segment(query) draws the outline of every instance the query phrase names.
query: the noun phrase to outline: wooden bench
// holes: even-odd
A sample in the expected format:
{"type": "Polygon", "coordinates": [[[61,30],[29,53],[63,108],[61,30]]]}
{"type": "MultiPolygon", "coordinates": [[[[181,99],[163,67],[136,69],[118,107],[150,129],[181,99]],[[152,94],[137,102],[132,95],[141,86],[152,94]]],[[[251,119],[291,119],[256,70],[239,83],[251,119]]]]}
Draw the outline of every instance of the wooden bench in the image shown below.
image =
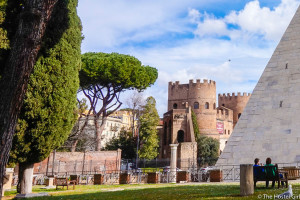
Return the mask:
{"type": "Polygon", "coordinates": [[[291,166],[289,167],[282,167],[284,168],[282,169],[288,173],[288,180],[295,180],[300,178],[300,168],[298,168],[295,166],[291,166]]]}
{"type": "Polygon", "coordinates": [[[259,181],[277,181],[278,183],[278,188],[280,187],[281,181],[285,182],[287,188],[288,182],[288,172],[284,170],[279,170],[277,164],[273,165],[275,166],[257,166],[253,167],[254,185],[255,188],[256,186],[256,182],[259,181]],[[273,175],[273,172],[275,172],[275,175],[273,175]]]}
{"type": "Polygon", "coordinates": [[[73,189],[75,189],[76,181],[72,180],[73,181],[69,181],[68,178],[55,178],[56,190],[58,189],[58,186],[62,186],[64,190],[64,186],[67,186],[67,191],[68,189],[68,187],[72,185],[73,185],[73,189]]]}

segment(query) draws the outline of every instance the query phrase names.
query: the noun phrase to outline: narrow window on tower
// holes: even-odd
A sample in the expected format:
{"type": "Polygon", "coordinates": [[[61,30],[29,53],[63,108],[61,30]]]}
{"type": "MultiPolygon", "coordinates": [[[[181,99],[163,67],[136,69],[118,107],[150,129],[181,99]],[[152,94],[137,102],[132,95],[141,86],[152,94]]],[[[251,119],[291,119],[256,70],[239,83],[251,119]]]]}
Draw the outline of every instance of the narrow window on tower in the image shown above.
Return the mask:
{"type": "Polygon", "coordinates": [[[205,109],[209,109],[209,103],[207,101],[205,104],[205,109]]]}
{"type": "Polygon", "coordinates": [[[199,109],[199,103],[198,102],[194,102],[194,109],[199,109]]]}
{"type": "Polygon", "coordinates": [[[173,104],[173,109],[177,109],[177,107],[178,107],[176,103],[173,104]]]}

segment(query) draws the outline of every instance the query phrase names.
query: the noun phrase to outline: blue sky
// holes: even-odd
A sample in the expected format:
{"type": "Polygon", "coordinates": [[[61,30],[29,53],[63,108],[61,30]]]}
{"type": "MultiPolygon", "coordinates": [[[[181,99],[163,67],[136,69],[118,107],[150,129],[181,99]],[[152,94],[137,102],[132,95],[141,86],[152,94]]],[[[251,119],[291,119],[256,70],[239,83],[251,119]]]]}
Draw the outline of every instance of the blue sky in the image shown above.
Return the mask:
{"type": "MultiPolygon", "coordinates": [[[[103,0],[80,0],[78,8],[78,12],[83,24],[83,33],[85,38],[82,44],[82,53],[89,52],[116,52],[135,56],[145,65],[149,65],[158,69],[159,77],[155,84],[144,92],[144,97],[153,96],[157,102],[157,108],[160,116],[167,111],[167,90],[169,81],[175,82],[186,83],[191,79],[210,79],[217,82],[217,93],[252,92],[257,82],[281,37],[300,3],[300,0],[232,0],[228,1],[222,0],[150,0],[115,0],[111,1],[103,0]]],[[[124,92],[122,98],[124,102],[132,92],[124,92]]]]}

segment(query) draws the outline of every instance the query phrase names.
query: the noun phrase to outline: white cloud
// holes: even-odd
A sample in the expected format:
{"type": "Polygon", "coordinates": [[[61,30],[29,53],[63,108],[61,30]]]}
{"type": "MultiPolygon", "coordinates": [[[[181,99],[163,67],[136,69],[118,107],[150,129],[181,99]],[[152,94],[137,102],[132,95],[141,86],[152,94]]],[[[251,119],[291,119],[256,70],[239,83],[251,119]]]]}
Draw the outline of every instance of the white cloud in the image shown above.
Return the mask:
{"type": "Polygon", "coordinates": [[[236,11],[231,12],[225,19],[226,22],[235,24],[241,27],[242,31],[254,34],[260,34],[264,36],[268,40],[278,40],[282,35],[288,24],[286,22],[291,20],[299,4],[299,1],[293,0],[283,0],[281,4],[273,10],[269,8],[265,7],[260,7],[259,0],[254,1],[250,2],[246,5],[244,9],[238,12],[236,11]]]}
{"type": "Polygon", "coordinates": [[[194,9],[190,9],[189,14],[191,20],[197,23],[198,27],[194,34],[202,37],[205,36],[213,37],[216,36],[228,36],[232,40],[248,40],[252,38],[259,37],[261,36],[267,40],[279,40],[287,26],[287,21],[290,21],[294,14],[299,4],[299,0],[284,0],[276,7],[272,10],[267,7],[261,7],[258,0],[254,0],[247,3],[243,9],[239,11],[232,11],[226,16],[221,18],[217,18],[213,15],[198,12],[194,9]],[[238,28],[234,27],[237,26],[238,28]]]}
{"type": "MultiPolygon", "coordinates": [[[[219,20],[214,17],[216,16],[210,15],[205,12],[202,16],[200,12],[200,19],[202,18],[206,19],[202,22],[198,23],[197,29],[194,33],[202,37],[208,35],[212,37],[216,36],[220,36],[227,35],[227,27],[226,23],[222,20],[219,20]]],[[[195,20],[195,19],[196,18],[192,19],[195,20]]]]}

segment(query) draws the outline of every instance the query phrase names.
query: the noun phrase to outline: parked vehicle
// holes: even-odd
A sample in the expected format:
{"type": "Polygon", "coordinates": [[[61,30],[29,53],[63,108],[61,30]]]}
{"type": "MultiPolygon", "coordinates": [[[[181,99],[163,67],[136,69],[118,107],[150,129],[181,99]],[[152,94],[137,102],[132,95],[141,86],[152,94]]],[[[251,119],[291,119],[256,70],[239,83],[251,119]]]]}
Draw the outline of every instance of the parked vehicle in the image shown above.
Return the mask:
{"type": "Polygon", "coordinates": [[[134,172],[138,173],[142,173],[142,169],[140,168],[136,168],[135,167],[134,172]]]}
{"type": "MultiPolygon", "coordinates": [[[[166,166],[164,167],[163,168],[163,172],[170,172],[170,166],[166,166]]],[[[177,168],[176,167],[176,171],[183,171],[181,169],[177,168]]]]}
{"type": "Polygon", "coordinates": [[[210,173],[208,172],[214,168],[210,166],[207,167],[203,168],[200,169],[200,171],[202,174],[202,181],[208,181],[210,173]]]}
{"type": "Polygon", "coordinates": [[[121,170],[123,171],[127,170],[125,171],[133,170],[133,169],[135,165],[134,163],[129,162],[125,163],[127,162],[122,162],[121,165],[121,170]]]}
{"type": "Polygon", "coordinates": [[[200,169],[200,171],[204,174],[210,173],[208,172],[214,168],[210,166],[207,167],[203,168],[200,169]]]}

